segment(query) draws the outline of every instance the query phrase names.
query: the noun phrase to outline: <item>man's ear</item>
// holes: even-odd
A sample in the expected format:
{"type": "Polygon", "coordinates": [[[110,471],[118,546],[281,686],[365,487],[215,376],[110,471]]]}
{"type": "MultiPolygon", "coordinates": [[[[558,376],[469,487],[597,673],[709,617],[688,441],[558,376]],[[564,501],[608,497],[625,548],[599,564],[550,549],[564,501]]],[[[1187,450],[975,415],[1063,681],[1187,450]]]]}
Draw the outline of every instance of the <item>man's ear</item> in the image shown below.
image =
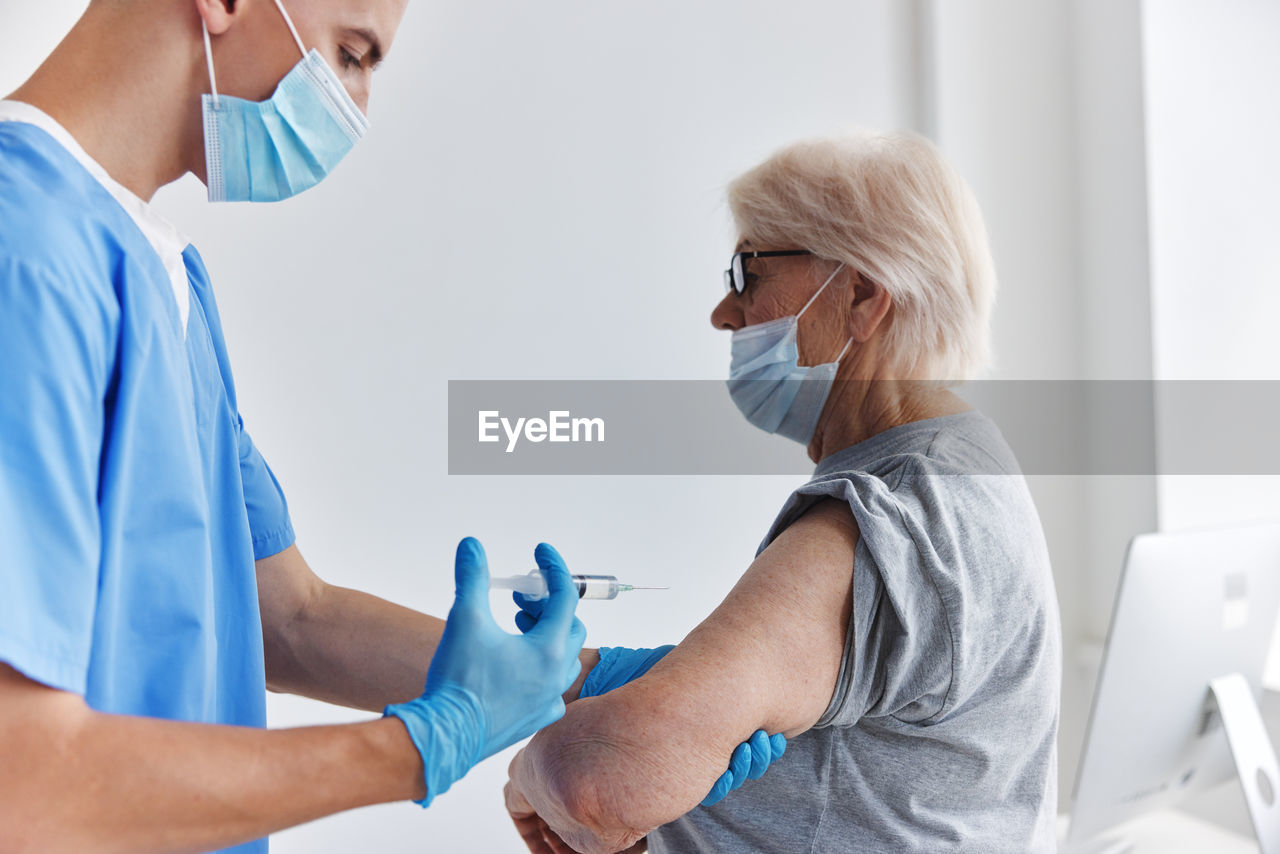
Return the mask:
{"type": "Polygon", "coordinates": [[[237,7],[243,4],[243,0],[237,5],[237,0],[194,0],[197,11],[211,35],[221,35],[229,29],[236,18],[240,16],[241,9],[237,7]]]}
{"type": "Polygon", "coordinates": [[[855,271],[851,271],[852,276],[853,300],[850,317],[850,334],[857,343],[864,343],[869,340],[884,321],[892,306],[892,301],[885,287],[862,276],[855,271]]]}

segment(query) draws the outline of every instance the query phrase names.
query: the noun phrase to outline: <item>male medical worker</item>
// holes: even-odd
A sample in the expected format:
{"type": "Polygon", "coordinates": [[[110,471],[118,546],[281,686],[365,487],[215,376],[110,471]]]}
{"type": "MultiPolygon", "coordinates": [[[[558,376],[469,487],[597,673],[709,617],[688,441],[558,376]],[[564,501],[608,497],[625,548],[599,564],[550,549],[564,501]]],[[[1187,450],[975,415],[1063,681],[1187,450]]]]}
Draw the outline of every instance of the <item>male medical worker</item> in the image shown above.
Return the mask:
{"type": "MultiPolygon", "coordinates": [[[[500,631],[488,610],[488,568],[479,542],[463,539],[455,558],[456,598],[446,622],[319,580],[299,553],[282,491],[241,419],[210,279],[197,251],[146,204],[158,188],[190,172],[204,180],[212,201],[273,201],[291,197],[321,181],[364,134],[371,73],[389,48],[408,0],[91,0],[85,15],[45,63],[0,106],[0,852],[266,851],[265,834],[345,809],[401,798],[427,805],[478,762],[560,717],[566,700],[603,692],[643,674],[666,650],[613,650],[587,687],[578,656],[586,631],[573,616],[577,595],[559,554],[544,543],[534,553],[551,591],[543,611],[518,616],[519,636],[500,631]],[[278,731],[265,730],[265,686],[385,714],[368,723],[278,731]]],[[[736,751],[708,802],[762,773],[783,747],[759,734],[736,751]]]]}
{"type": "Polygon", "coordinates": [[[320,181],[363,134],[371,73],[390,45],[406,0],[173,0],[92,0],[81,21],[31,78],[0,105],[0,852],[266,851],[265,834],[341,810],[400,798],[428,803],[479,761],[561,716],[564,693],[576,680],[584,631],[573,615],[577,596],[560,556],[545,544],[534,555],[550,586],[549,612],[517,636],[499,630],[489,611],[486,562],[480,543],[468,538],[457,547],[457,596],[447,623],[319,580],[297,550],[284,494],[242,423],[210,280],[197,252],[146,204],[159,187],[191,171],[206,181],[211,199],[266,201],[288,197],[320,181]],[[272,731],[264,729],[266,686],[386,714],[361,724],[272,731]]]}

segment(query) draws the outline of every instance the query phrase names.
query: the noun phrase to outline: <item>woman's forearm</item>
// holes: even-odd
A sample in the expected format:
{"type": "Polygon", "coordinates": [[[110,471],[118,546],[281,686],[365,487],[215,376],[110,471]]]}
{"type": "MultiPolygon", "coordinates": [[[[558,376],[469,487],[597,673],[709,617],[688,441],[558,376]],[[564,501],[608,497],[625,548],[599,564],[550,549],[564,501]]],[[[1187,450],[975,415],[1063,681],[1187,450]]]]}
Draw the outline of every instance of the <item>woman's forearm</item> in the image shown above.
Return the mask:
{"type": "Polygon", "coordinates": [[[514,760],[510,769],[512,789],[575,850],[589,854],[622,851],[635,844],[651,830],[674,819],[698,804],[724,769],[729,750],[714,739],[701,738],[697,729],[688,725],[690,716],[700,713],[695,703],[680,701],[673,685],[645,685],[643,680],[597,698],[584,699],[570,707],[562,720],[540,732],[514,760]]]}

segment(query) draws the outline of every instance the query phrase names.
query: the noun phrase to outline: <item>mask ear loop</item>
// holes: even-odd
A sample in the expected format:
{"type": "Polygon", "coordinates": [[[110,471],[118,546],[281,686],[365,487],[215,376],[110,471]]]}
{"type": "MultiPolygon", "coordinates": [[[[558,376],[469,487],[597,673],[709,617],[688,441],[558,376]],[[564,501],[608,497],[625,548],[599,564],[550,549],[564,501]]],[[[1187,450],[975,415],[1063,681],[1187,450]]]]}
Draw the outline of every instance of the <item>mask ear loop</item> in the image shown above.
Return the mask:
{"type": "Polygon", "coordinates": [[[211,95],[214,109],[216,110],[219,105],[219,97],[216,82],[216,78],[212,56],[210,35],[206,24],[202,21],[203,38],[210,81],[211,95]]]}
{"type": "Polygon", "coordinates": [[[845,264],[841,263],[805,305],[796,316],[798,320],[817,299],[825,289],[836,276],[844,268],[845,264]]]}
{"type": "Polygon", "coordinates": [[[835,361],[838,365],[840,363],[849,350],[853,342],[854,338],[851,336],[847,341],[844,347],[835,361]]]}
{"type": "Polygon", "coordinates": [[[281,0],[275,0],[275,4],[282,15],[296,43],[304,58],[309,54],[303,43],[295,26],[285,8],[281,0]]]}
{"type": "MultiPolygon", "coordinates": [[[[841,263],[831,275],[827,279],[796,316],[797,320],[803,315],[818,297],[840,272],[844,268],[845,264],[841,263]]],[[[842,350],[835,361],[838,364],[848,352],[853,342],[854,338],[851,336],[846,342],[842,350]]]]}
{"type": "MultiPolygon", "coordinates": [[[[219,102],[214,65],[212,54],[210,35],[206,23],[202,20],[203,39],[210,81],[211,93],[214,109],[218,108],[219,102]]],[[[307,57],[307,51],[293,22],[280,0],[275,0],[275,4],[280,12],[291,34],[303,57],[307,57]]]]}

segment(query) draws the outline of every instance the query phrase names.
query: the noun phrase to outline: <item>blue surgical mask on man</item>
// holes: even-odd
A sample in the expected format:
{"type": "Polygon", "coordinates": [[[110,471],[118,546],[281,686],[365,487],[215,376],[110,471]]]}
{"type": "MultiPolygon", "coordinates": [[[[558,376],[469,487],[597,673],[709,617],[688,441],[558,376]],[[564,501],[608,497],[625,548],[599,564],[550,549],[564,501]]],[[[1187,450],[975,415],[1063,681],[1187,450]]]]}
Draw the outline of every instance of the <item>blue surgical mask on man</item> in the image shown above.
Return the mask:
{"type": "Polygon", "coordinates": [[[840,362],[852,344],[851,337],[835,361],[814,366],[800,366],[797,339],[799,319],[843,268],[841,263],[798,314],[742,328],[732,333],[730,377],[727,384],[732,400],[751,424],[767,432],[784,436],[807,446],[811,439],[834,382],[840,362]]]}
{"type": "Polygon", "coordinates": [[[369,123],[329,65],[315,48],[308,52],[281,1],[274,0],[304,58],[283,78],[268,101],[256,102],[220,94],[217,90],[209,32],[204,28],[205,49],[209,70],[211,93],[202,97],[208,197],[211,202],[230,201],[272,202],[287,199],[320,183],[365,134],[369,123]]]}

